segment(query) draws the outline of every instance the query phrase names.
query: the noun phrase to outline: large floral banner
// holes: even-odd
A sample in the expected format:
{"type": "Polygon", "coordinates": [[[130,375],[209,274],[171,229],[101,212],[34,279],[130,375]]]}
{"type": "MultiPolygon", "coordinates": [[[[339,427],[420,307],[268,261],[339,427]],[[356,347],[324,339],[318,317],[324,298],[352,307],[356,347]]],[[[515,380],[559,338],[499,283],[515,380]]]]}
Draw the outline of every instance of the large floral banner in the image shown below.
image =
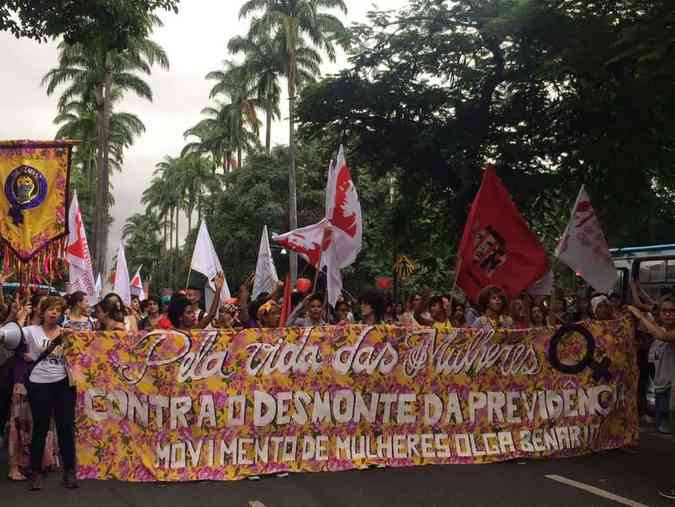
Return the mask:
{"type": "Polygon", "coordinates": [[[119,333],[78,334],[72,337],[66,354],[78,392],[77,417],[78,476],[83,479],[116,479],[131,481],[231,480],[283,471],[337,471],[374,465],[397,466],[456,463],[484,463],[523,457],[538,458],[571,456],[633,444],[638,437],[636,392],[637,376],[632,324],[626,320],[602,323],[590,322],[558,329],[549,328],[495,333],[444,328],[417,330],[385,326],[231,331],[217,330],[192,333],[154,332],[142,337],[119,333]]]}

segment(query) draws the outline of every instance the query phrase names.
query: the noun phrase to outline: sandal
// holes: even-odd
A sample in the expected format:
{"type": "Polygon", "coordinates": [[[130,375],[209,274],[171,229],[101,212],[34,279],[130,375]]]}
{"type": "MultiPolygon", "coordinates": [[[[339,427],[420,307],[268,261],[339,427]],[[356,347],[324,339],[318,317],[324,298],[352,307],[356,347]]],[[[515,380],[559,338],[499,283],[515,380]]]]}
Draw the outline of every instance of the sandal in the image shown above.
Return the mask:
{"type": "Polygon", "coordinates": [[[26,481],[27,477],[18,470],[11,470],[8,475],[8,479],[12,481],[26,481]]]}

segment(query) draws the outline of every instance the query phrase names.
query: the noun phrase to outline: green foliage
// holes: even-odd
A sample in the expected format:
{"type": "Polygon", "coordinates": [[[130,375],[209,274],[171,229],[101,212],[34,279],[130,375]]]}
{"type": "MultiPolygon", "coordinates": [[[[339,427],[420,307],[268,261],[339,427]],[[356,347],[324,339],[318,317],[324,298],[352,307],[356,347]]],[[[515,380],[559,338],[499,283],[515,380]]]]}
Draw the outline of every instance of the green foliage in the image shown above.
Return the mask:
{"type": "Polygon", "coordinates": [[[613,245],[621,245],[670,241],[675,230],[672,218],[675,206],[670,196],[673,190],[675,95],[672,85],[673,38],[667,19],[672,19],[675,6],[664,0],[649,3],[632,1],[594,3],[529,0],[483,0],[468,2],[414,0],[401,12],[371,12],[370,23],[352,27],[351,68],[304,90],[298,110],[301,137],[332,142],[342,137],[352,149],[356,166],[368,165],[376,175],[396,175],[401,195],[417,212],[400,216],[416,239],[426,237],[414,227],[416,215],[430,212],[429,201],[445,209],[436,216],[447,217],[446,252],[440,258],[448,257],[459,238],[485,162],[494,159],[515,201],[550,248],[561,233],[581,183],[585,183],[613,245]]]}
{"type": "Polygon", "coordinates": [[[149,18],[154,10],[169,10],[177,13],[179,0],[5,0],[0,7],[0,30],[8,30],[17,37],[26,37],[41,41],[62,36],[68,44],[95,44],[108,50],[126,50],[134,39],[141,39],[148,36],[150,27],[149,18]]]}

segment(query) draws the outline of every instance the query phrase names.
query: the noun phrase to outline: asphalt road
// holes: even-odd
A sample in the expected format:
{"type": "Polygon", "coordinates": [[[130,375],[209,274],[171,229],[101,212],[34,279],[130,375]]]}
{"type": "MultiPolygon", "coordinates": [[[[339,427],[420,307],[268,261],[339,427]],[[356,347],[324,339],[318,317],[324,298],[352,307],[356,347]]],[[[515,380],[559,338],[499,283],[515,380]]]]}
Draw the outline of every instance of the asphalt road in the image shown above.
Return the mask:
{"type": "Polygon", "coordinates": [[[6,454],[0,456],[0,507],[52,507],[83,506],[98,507],[121,506],[157,507],[182,506],[197,507],[224,506],[260,507],[367,506],[371,507],[434,506],[605,506],[628,505],[633,507],[675,505],[657,495],[657,488],[665,486],[675,486],[675,447],[669,437],[643,432],[640,446],[635,453],[618,450],[573,459],[517,462],[487,465],[453,465],[313,474],[297,474],[284,478],[270,477],[255,481],[171,484],[166,486],[113,482],[83,481],[79,490],[69,491],[59,486],[60,475],[54,475],[48,478],[41,492],[28,492],[26,483],[13,483],[4,479],[7,475],[6,454]]]}

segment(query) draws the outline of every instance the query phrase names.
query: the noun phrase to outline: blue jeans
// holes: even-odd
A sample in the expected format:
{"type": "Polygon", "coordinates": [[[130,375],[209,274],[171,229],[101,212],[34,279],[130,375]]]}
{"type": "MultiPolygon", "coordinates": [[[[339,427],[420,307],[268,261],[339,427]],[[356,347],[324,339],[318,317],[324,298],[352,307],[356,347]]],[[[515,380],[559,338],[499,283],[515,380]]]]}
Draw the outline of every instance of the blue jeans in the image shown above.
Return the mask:
{"type": "Polygon", "coordinates": [[[660,428],[662,424],[670,422],[669,418],[670,408],[671,388],[667,390],[663,391],[660,390],[655,392],[655,411],[656,427],[660,428]]]}

